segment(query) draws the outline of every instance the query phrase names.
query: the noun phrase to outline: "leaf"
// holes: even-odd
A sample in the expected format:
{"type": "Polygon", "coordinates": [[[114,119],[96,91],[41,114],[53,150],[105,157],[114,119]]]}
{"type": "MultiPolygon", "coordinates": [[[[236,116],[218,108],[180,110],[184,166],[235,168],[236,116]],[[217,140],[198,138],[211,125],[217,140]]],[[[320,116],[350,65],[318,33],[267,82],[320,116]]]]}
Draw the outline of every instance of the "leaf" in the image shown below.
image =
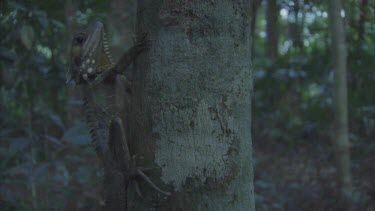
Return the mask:
{"type": "Polygon", "coordinates": [[[68,100],[68,104],[71,105],[83,105],[83,101],[81,100],[77,100],[71,99],[73,100],[68,100]]]}
{"type": "Polygon", "coordinates": [[[75,179],[76,179],[78,183],[83,184],[87,183],[87,182],[93,174],[94,170],[92,169],[92,165],[86,165],[84,166],[80,166],[74,173],[75,179]]]}
{"type": "Polygon", "coordinates": [[[27,8],[23,5],[19,3],[12,1],[8,3],[9,6],[14,8],[17,9],[21,10],[22,11],[27,11],[27,8]]]}
{"type": "MultiPolygon", "coordinates": [[[[0,157],[10,157],[12,153],[10,153],[8,147],[0,147],[0,157]]],[[[2,163],[5,161],[3,160],[2,159],[0,163],[2,163]]]]}
{"type": "Polygon", "coordinates": [[[27,163],[22,163],[18,165],[12,167],[8,169],[3,172],[3,175],[12,176],[18,176],[23,175],[21,176],[29,175],[29,174],[31,167],[31,163],[29,162],[25,162],[27,163]]]}
{"type": "Polygon", "coordinates": [[[68,129],[64,134],[61,141],[64,141],[68,143],[79,145],[86,145],[90,143],[90,137],[88,129],[84,124],[80,124],[68,129]]]}
{"type": "Polygon", "coordinates": [[[35,13],[37,17],[37,19],[40,25],[44,28],[46,28],[48,25],[48,20],[46,12],[41,10],[37,10],[36,12],[35,10],[35,13]]]}
{"type": "Polygon", "coordinates": [[[50,165],[47,163],[43,163],[39,165],[34,169],[34,173],[35,179],[38,183],[42,183],[45,182],[46,177],[50,176],[48,174],[48,172],[49,174],[48,169],[50,165]]]}
{"type": "Polygon", "coordinates": [[[51,22],[56,26],[61,29],[64,29],[65,27],[65,25],[61,22],[57,20],[52,20],[51,22]]]}
{"type": "Polygon", "coordinates": [[[20,151],[24,149],[30,145],[31,143],[31,139],[24,137],[15,137],[17,138],[12,138],[11,141],[9,148],[9,151],[16,152],[20,151]]]}
{"type": "Polygon", "coordinates": [[[12,129],[6,128],[2,128],[0,131],[0,137],[6,137],[10,135],[14,130],[12,129]]]}
{"type": "Polygon", "coordinates": [[[50,118],[53,122],[54,123],[58,126],[63,130],[65,130],[65,126],[59,115],[51,113],[49,115],[50,118]]]}
{"type": "Polygon", "coordinates": [[[13,62],[16,58],[15,54],[10,50],[6,48],[2,47],[0,47],[0,58],[4,59],[5,60],[9,60],[7,61],[13,62]]]}
{"type": "Polygon", "coordinates": [[[29,50],[31,49],[34,38],[34,32],[33,28],[29,25],[24,25],[21,27],[20,36],[21,40],[25,47],[29,50]]]}
{"type": "Polygon", "coordinates": [[[59,146],[60,146],[64,145],[55,137],[48,135],[45,136],[47,140],[59,146]]]}
{"type": "Polygon", "coordinates": [[[268,189],[270,186],[271,185],[267,182],[262,180],[257,180],[259,181],[255,182],[255,185],[259,187],[260,188],[264,189],[268,189]]]}
{"type": "Polygon", "coordinates": [[[54,175],[53,176],[53,180],[56,182],[60,183],[64,185],[67,185],[69,183],[70,179],[70,175],[69,171],[65,165],[64,162],[56,162],[55,165],[56,171],[54,175]]]}
{"type": "Polygon", "coordinates": [[[84,150],[83,149],[82,154],[81,152],[79,156],[75,155],[66,155],[64,159],[64,162],[72,163],[77,164],[81,163],[85,163],[87,161],[81,157],[86,155],[84,154],[86,154],[84,150]]]}

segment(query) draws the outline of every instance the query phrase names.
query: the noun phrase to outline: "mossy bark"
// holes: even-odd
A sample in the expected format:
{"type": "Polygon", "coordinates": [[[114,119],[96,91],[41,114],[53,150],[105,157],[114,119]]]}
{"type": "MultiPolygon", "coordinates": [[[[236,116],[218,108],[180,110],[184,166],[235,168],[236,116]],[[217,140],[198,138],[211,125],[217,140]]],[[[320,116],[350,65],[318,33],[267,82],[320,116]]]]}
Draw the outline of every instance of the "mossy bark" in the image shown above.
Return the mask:
{"type": "Polygon", "coordinates": [[[133,191],[129,196],[129,210],[254,210],[252,152],[250,127],[252,86],[250,17],[251,13],[250,1],[245,0],[199,1],[176,1],[146,0],[138,2],[139,13],[137,19],[138,32],[146,31],[149,35],[152,44],[149,50],[139,57],[134,66],[134,74],[132,88],[132,95],[130,149],[138,166],[157,168],[146,173],[162,188],[172,192],[172,196],[166,197],[159,195],[141,183],[143,198],[138,197],[133,191]]]}

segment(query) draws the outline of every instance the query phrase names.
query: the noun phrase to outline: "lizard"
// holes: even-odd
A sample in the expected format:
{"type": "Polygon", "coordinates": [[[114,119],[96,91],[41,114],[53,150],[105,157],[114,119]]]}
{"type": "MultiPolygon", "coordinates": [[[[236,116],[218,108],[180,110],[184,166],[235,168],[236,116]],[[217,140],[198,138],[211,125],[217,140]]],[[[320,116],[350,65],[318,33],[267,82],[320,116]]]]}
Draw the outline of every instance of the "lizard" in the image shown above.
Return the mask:
{"type": "MultiPolygon", "coordinates": [[[[144,35],[125,53],[122,56],[118,62],[114,63],[110,54],[104,27],[101,22],[97,22],[84,31],[77,33],[73,37],[70,62],[71,62],[70,68],[67,74],[67,83],[73,82],[78,85],[82,85],[84,98],[83,101],[83,110],[86,115],[86,119],[94,146],[98,157],[104,167],[104,206],[105,210],[127,210],[127,191],[130,181],[142,179],[155,190],[165,195],[170,195],[170,193],[162,190],[155,185],[147,176],[141,168],[137,167],[131,158],[128,146],[127,138],[122,120],[118,116],[109,114],[109,110],[102,107],[95,95],[97,91],[105,90],[111,92],[113,89],[116,76],[123,73],[139,54],[146,49],[149,43],[144,35]]],[[[138,184],[136,182],[136,190],[140,196],[140,193],[138,184]]],[[[130,80],[125,80],[128,84],[130,80]]]]}

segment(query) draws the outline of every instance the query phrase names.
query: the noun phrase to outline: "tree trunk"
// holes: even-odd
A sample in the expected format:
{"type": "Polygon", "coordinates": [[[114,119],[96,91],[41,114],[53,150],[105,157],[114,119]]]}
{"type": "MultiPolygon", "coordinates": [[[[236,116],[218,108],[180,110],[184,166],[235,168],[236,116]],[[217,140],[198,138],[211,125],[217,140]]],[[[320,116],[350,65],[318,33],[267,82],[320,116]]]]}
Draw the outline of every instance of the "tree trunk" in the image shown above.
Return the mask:
{"type": "Polygon", "coordinates": [[[335,151],[335,155],[337,160],[338,178],[340,186],[341,202],[341,206],[346,210],[353,210],[351,177],[350,158],[350,146],[348,136],[348,118],[347,87],[347,51],[344,25],[344,21],[341,15],[342,6],[340,0],[329,0],[329,9],[332,44],[332,51],[334,63],[335,74],[334,75],[334,97],[335,127],[333,141],[335,151]]]}
{"type": "Polygon", "coordinates": [[[266,17],[267,23],[266,27],[267,39],[266,47],[267,57],[271,59],[276,59],[278,55],[278,46],[279,36],[278,23],[279,11],[279,7],[276,0],[267,1],[266,17]]]}
{"type": "Polygon", "coordinates": [[[255,49],[255,32],[256,26],[257,14],[259,7],[261,3],[261,0],[254,0],[252,1],[251,2],[251,12],[250,10],[251,16],[251,23],[250,27],[252,40],[251,51],[251,56],[252,61],[253,61],[255,49]]]}
{"type": "Polygon", "coordinates": [[[361,0],[361,2],[359,8],[359,13],[358,28],[358,40],[362,42],[364,40],[365,28],[366,16],[366,12],[368,9],[368,0],[361,0]]]}
{"type": "Polygon", "coordinates": [[[255,47],[255,34],[257,15],[258,10],[261,3],[261,0],[254,0],[252,1],[251,2],[251,25],[250,27],[252,40],[251,51],[251,59],[255,58],[254,57],[255,47]]]}
{"type": "Polygon", "coordinates": [[[254,210],[254,201],[251,136],[250,131],[252,80],[251,62],[250,1],[246,0],[232,1],[205,1],[139,0],[137,21],[138,33],[146,30],[152,43],[148,51],[139,57],[135,65],[134,79],[132,89],[131,137],[130,150],[134,156],[138,166],[147,167],[158,167],[146,173],[162,188],[173,193],[168,197],[159,195],[143,184],[140,184],[144,199],[139,198],[132,190],[129,196],[129,210],[254,210]]]}
{"type": "Polygon", "coordinates": [[[302,50],[303,46],[303,41],[302,37],[303,27],[304,22],[303,18],[300,18],[298,14],[301,12],[301,3],[304,1],[300,2],[300,0],[294,0],[294,2],[293,11],[288,13],[291,13],[294,17],[293,16],[294,22],[289,22],[289,32],[292,42],[294,48],[298,50],[302,50]]]}

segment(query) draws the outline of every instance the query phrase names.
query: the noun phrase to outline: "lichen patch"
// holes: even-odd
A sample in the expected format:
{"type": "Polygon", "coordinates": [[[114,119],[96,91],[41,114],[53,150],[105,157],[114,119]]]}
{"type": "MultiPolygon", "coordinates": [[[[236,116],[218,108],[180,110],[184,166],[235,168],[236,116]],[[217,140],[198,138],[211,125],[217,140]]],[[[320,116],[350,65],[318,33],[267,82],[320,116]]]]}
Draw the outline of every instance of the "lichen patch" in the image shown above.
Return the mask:
{"type": "Polygon", "coordinates": [[[160,133],[160,138],[157,142],[157,148],[155,156],[155,161],[162,169],[162,174],[161,178],[165,183],[173,185],[176,191],[181,190],[182,186],[186,184],[187,179],[192,178],[202,184],[209,178],[216,180],[223,180],[228,170],[228,158],[227,153],[230,147],[229,141],[224,138],[219,138],[218,134],[221,130],[219,122],[212,118],[212,115],[208,111],[210,106],[203,99],[198,105],[195,113],[190,109],[181,110],[176,112],[167,108],[162,111],[162,123],[155,127],[155,132],[160,133]],[[178,120],[186,123],[181,127],[189,127],[189,130],[176,128],[178,124],[174,124],[173,120],[178,120]],[[190,123],[194,121],[194,126],[190,123]]]}

